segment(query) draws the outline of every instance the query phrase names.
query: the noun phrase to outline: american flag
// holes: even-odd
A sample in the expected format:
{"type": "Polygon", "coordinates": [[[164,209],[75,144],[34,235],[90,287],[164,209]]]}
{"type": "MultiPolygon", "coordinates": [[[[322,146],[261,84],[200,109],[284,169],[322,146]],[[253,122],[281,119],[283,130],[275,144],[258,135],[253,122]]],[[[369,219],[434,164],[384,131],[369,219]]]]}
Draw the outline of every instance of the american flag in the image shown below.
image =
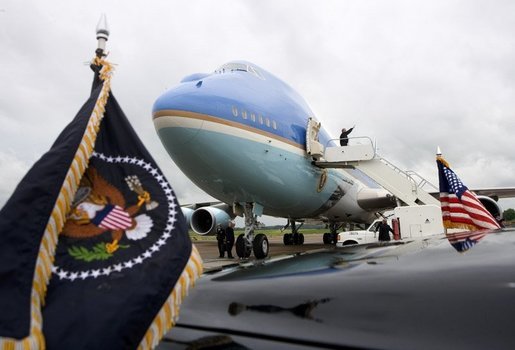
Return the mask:
{"type": "Polygon", "coordinates": [[[450,168],[448,163],[440,156],[437,156],[437,162],[439,173],[440,199],[444,226],[447,228],[461,228],[473,231],[483,229],[496,229],[501,228],[495,219],[487,210],[473,193],[467,188],[450,168]]]}
{"type": "Polygon", "coordinates": [[[454,233],[450,233],[446,234],[446,236],[451,245],[459,252],[465,252],[471,248],[477,243],[486,235],[491,231],[488,230],[479,230],[475,231],[466,231],[454,233]]]}
{"type": "Polygon", "coordinates": [[[99,211],[95,217],[92,221],[94,223],[98,226],[102,228],[115,230],[118,229],[126,229],[132,227],[132,219],[127,212],[120,207],[116,205],[106,205],[103,210],[99,211]]]}

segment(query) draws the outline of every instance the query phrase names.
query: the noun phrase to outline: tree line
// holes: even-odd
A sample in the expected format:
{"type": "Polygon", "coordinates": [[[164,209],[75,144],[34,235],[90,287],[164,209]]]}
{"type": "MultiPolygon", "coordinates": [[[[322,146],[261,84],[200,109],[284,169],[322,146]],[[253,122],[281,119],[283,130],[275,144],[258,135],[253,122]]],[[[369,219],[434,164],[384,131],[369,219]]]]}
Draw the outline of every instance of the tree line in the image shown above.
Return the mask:
{"type": "Polygon", "coordinates": [[[511,208],[509,208],[503,212],[503,217],[505,221],[514,221],[515,219],[515,209],[511,208]]]}

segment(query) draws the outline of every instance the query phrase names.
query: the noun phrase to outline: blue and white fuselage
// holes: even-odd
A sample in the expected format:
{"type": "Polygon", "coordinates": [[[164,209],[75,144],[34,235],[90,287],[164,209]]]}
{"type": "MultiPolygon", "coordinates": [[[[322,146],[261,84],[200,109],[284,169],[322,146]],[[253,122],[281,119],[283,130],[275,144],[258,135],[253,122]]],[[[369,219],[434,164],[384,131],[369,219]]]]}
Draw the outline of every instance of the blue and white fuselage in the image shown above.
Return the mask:
{"type": "MultiPolygon", "coordinates": [[[[181,83],[158,98],[153,107],[153,116],[156,129],[163,144],[175,163],[196,185],[215,198],[230,205],[237,203],[253,203],[262,208],[263,214],[294,219],[307,218],[319,218],[334,222],[370,222],[376,209],[363,204],[372,197],[385,197],[387,192],[358,170],[322,169],[312,164],[313,159],[306,153],[306,130],[308,118],[315,116],[304,99],[285,83],[266,71],[250,63],[240,61],[226,64],[211,74],[196,74],[184,78],[181,83]]],[[[332,145],[331,137],[322,129],[318,133],[319,142],[323,145],[332,145]]]]}

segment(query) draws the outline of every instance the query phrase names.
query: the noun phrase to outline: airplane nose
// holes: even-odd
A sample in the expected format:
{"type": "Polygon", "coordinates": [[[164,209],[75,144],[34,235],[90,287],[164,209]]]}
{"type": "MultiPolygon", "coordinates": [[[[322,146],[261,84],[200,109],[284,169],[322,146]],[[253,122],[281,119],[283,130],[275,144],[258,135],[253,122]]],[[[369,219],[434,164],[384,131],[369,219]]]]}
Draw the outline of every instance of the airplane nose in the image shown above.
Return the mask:
{"type": "Polygon", "coordinates": [[[193,141],[202,128],[203,121],[198,119],[190,118],[184,116],[183,113],[174,113],[174,111],[163,111],[159,113],[154,113],[154,125],[161,140],[167,149],[173,149],[179,146],[183,146],[193,141]]]}
{"type": "Polygon", "coordinates": [[[185,145],[193,141],[202,128],[203,123],[202,119],[196,118],[190,107],[192,98],[191,93],[183,86],[168,91],[157,99],[153,107],[153,121],[157,132],[166,149],[177,149],[177,147],[185,145]]]}

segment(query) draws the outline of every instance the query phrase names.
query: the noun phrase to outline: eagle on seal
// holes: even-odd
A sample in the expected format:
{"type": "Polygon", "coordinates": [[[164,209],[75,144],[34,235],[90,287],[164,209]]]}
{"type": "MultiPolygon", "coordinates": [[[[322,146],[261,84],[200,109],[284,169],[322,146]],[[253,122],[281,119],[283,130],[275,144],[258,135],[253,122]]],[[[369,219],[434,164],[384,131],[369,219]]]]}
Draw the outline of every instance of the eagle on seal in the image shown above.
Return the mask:
{"type": "Polygon", "coordinates": [[[62,235],[69,237],[86,239],[100,235],[107,231],[111,231],[112,242],[106,244],[106,251],[112,253],[119,248],[118,244],[124,235],[130,240],[138,240],[146,237],[153,227],[153,220],[146,214],[138,214],[145,203],[147,210],[151,210],[157,206],[157,202],[151,202],[149,193],[143,190],[136,176],[126,178],[129,187],[138,194],[138,203],[127,207],[126,201],[121,191],[101,177],[95,167],[89,167],[82,179],[72,204],[72,208],[62,231],[62,235]],[[135,178],[138,186],[133,186],[135,178]]]}

